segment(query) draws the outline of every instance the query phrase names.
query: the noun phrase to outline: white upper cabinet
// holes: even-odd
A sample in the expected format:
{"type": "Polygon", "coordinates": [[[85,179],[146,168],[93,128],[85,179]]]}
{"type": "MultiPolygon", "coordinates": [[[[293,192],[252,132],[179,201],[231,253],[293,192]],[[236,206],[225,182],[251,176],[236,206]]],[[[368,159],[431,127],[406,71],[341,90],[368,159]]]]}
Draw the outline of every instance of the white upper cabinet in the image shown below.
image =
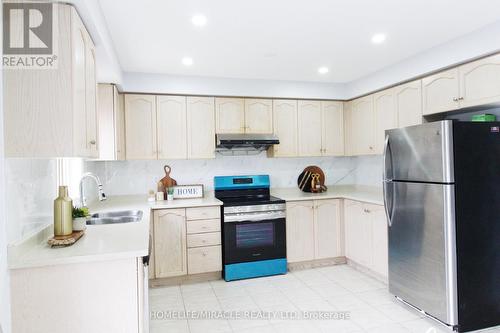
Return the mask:
{"type": "Polygon", "coordinates": [[[460,83],[460,107],[469,107],[496,103],[496,104],[500,102],[500,54],[485,58],[463,65],[459,67],[460,83]]]}
{"type": "Polygon", "coordinates": [[[322,117],[322,146],[321,150],[323,156],[340,156],[344,155],[344,128],[343,103],[335,101],[321,101],[322,117]]]}
{"type": "Polygon", "coordinates": [[[154,95],[141,95],[127,94],[125,97],[125,112],[126,134],[126,154],[127,160],[134,159],[157,159],[156,110],[156,99],[154,95]]]}
{"type": "Polygon", "coordinates": [[[245,133],[245,100],[238,98],[215,98],[216,114],[216,133],[245,133]]]}
{"type": "Polygon", "coordinates": [[[374,117],[373,102],[373,95],[363,97],[352,101],[349,119],[349,127],[350,153],[354,155],[366,155],[375,153],[374,117]]]}
{"type": "MultiPolygon", "coordinates": [[[[54,4],[57,14],[57,23],[58,37],[55,41],[54,49],[57,50],[57,68],[38,70],[30,69],[4,70],[4,120],[5,154],[9,157],[28,157],[37,158],[70,157],[97,158],[98,152],[97,91],[95,68],[95,47],[74,7],[64,4],[54,4]]],[[[11,27],[23,25],[22,16],[13,16],[10,23],[11,27]]]]}
{"type": "Polygon", "coordinates": [[[422,89],[423,111],[424,115],[432,114],[452,110],[459,108],[459,77],[458,68],[454,68],[449,70],[426,77],[422,79],[422,89]]]}
{"type": "Polygon", "coordinates": [[[158,159],[187,159],[187,121],[186,98],[185,96],[156,96],[157,120],[157,141],[158,159]]]}
{"type": "Polygon", "coordinates": [[[382,155],[385,141],[385,130],[390,129],[397,128],[398,124],[395,95],[395,89],[388,89],[375,94],[374,94],[373,98],[375,122],[375,152],[382,155]]]}
{"type": "Polygon", "coordinates": [[[86,95],[85,99],[86,111],[86,128],[87,148],[87,152],[86,156],[94,158],[99,158],[98,141],[97,106],[97,91],[96,68],[96,64],[95,47],[88,33],[86,35],[86,54],[85,58],[86,86],[86,95]]]}
{"type": "Polygon", "coordinates": [[[115,146],[116,150],[116,160],[126,160],[125,123],[125,115],[124,98],[124,94],[119,94],[115,86],[114,92],[115,108],[115,138],[116,142],[115,146]]]}
{"type": "Polygon", "coordinates": [[[273,115],[273,107],[271,99],[245,99],[245,133],[263,133],[268,134],[273,133],[273,123],[272,119],[273,115]]]}
{"type": "Polygon", "coordinates": [[[421,124],[422,124],[422,91],[421,80],[417,80],[395,87],[395,93],[397,113],[398,125],[399,128],[421,124]]]}
{"type": "Polygon", "coordinates": [[[494,55],[442,72],[426,77],[422,79],[423,95],[423,114],[426,115],[464,108],[480,106],[500,103],[500,55],[494,55]]]}
{"type": "Polygon", "coordinates": [[[187,97],[187,153],[189,159],[196,159],[215,158],[215,99],[212,97],[187,97]]]}
{"type": "Polygon", "coordinates": [[[279,145],[275,145],[270,149],[273,157],[294,157],[298,155],[297,121],[297,100],[273,100],[273,131],[280,141],[279,145]]]}
{"type": "Polygon", "coordinates": [[[299,156],[322,156],[322,120],[321,101],[316,101],[298,100],[298,148],[299,156]]]}
{"type": "Polygon", "coordinates": [[[124,133],[125,129],[125,125],[123,105],[123,95],[119,95],[115,85],[109,84],[98,84],[98,102],[99,144],[99,159],[104,160],[123,160],[125,157],[125,138],[124,133]]]}

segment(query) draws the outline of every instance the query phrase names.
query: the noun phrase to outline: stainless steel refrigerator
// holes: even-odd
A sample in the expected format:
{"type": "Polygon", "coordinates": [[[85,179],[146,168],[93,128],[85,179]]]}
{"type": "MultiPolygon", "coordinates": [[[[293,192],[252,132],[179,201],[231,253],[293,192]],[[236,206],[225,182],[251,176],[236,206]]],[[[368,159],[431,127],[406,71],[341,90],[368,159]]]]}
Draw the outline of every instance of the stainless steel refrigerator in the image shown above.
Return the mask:
{"type": "Polygon", "coordinates": [[[387,130],[384,153],[384,198],[388,223],[389,253],[389,291],[403,301],[460,332],[500,325],[500,122],[458,122],[447,120],[399,129],[387,130]]]}

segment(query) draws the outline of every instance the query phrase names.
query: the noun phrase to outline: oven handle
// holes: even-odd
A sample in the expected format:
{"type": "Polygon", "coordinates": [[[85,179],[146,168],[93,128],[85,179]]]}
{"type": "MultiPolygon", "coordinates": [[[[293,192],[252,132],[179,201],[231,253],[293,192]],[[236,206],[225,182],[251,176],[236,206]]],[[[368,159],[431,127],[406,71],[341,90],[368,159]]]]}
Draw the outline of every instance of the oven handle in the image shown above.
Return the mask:
{"type": "Polygon", "coordinates": [[[270,212],[247,213],[235,214],[224,214],[224,223],[229,222],[229,223],[233,222],[256,221],[260,221],[264,222],[269,220],[280,219],[286,218],[286,211],[272,211],[270,212]]]}

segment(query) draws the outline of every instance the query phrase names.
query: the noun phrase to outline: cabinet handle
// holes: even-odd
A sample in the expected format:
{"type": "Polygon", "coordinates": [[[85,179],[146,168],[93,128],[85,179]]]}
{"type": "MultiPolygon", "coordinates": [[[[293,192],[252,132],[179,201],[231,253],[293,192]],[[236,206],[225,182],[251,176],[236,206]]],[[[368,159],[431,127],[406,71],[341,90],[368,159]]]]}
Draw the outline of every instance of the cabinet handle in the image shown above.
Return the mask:
{"type": "Polygon", "coordinates": [[[369,149],[372,150],[373,150],[373,146],[369,146],[369,149]]]}
{"type": "Polygon", "coordinates": [[[91,145],[95,145],[96,144],[96,140],[92,140],[89,142],[91,145]]]}

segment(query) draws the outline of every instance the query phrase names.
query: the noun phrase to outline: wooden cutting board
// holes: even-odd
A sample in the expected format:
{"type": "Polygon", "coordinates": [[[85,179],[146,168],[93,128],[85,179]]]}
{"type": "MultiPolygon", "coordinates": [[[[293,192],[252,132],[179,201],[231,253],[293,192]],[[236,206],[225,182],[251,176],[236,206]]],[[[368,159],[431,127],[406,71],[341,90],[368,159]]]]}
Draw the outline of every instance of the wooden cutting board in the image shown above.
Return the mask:
{"type": "Polygon", "coordinates": [[[160,181],[163,185],[164,189],[166,190],[166,189],[177,185],[177,184],[176,180],[170,177],[171,169],[171,167],[165,164],[164,169],[166,176],[161,179],[160,181]]]}
{"type": "Polygon", "coordinates": [[[300,189],[305,192],[315,192],[311,187],[313,175],[318,174],[319,176],[319,182],[321,186],[320,192],[326,191],[325,181],[325,177],[324,173],[320,167],[316,166],[307,166],[302,172],[297,179],[297,183],[300,189]]]}

